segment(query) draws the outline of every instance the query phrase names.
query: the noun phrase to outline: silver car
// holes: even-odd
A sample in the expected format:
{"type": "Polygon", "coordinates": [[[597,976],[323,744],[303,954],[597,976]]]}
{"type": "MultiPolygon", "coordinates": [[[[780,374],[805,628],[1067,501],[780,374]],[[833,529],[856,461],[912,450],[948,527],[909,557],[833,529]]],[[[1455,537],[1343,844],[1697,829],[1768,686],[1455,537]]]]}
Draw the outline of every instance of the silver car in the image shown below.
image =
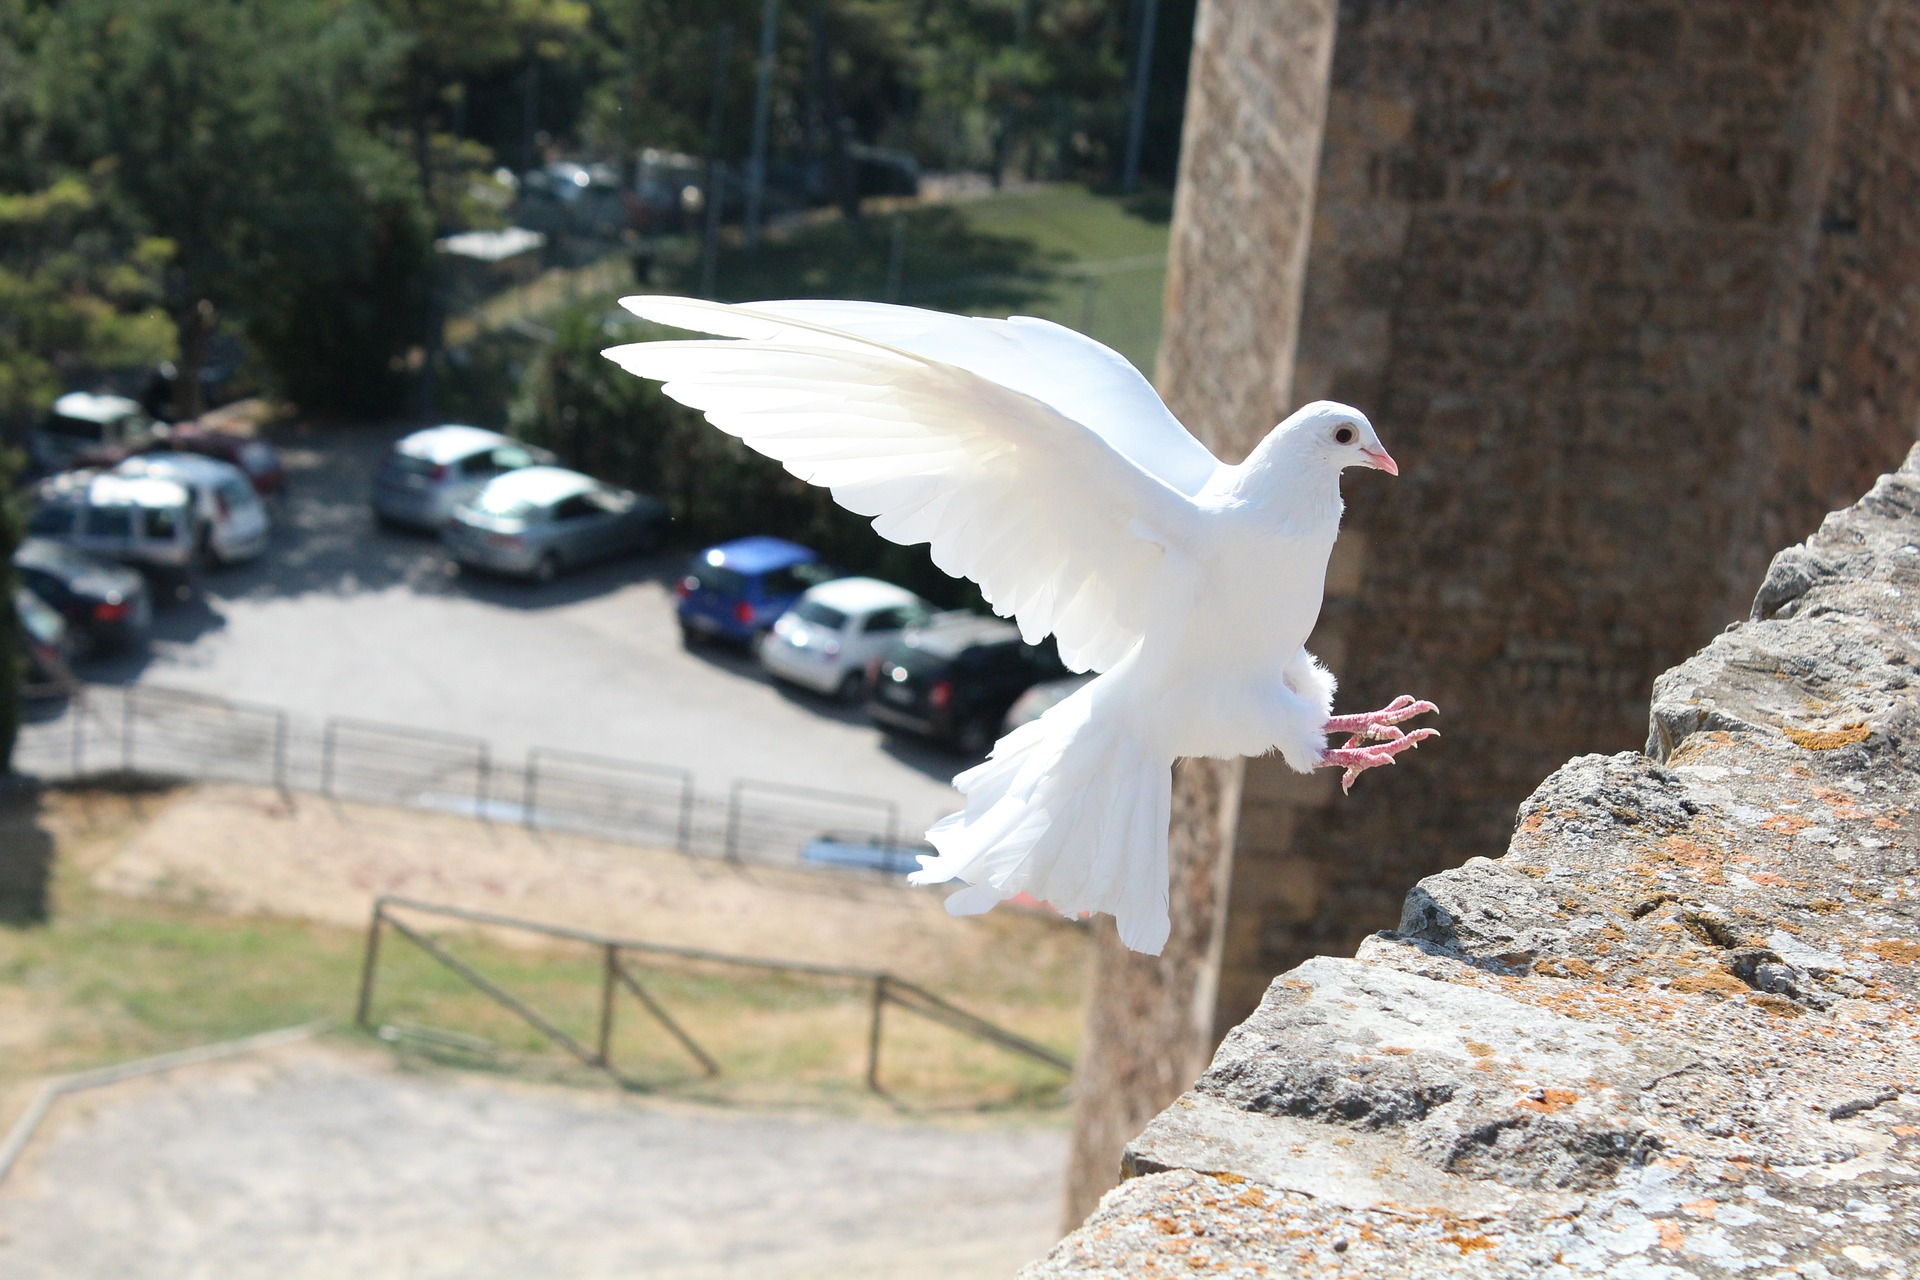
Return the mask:
{"type": "Polygon", "coordinates": [[[442,539],[452,556],[463,566],[547,582],[565,569],[589,562],[652,549],[658,545],[669,515],[663,502],[603,483],[580,473],[553,466],[533,466],[497,476],[457,508],[442,530],[442,539]]]}
{"type": "Polygon", "coordinates": [[[552,454],[489,430],[463,425],[441,425],[412,433],[395,443],[376,475],[372,495],[373,510],[382,521],[430,530],[438,530],[459,503],[492,478],[510,471],[554,461],[552,454]]]}

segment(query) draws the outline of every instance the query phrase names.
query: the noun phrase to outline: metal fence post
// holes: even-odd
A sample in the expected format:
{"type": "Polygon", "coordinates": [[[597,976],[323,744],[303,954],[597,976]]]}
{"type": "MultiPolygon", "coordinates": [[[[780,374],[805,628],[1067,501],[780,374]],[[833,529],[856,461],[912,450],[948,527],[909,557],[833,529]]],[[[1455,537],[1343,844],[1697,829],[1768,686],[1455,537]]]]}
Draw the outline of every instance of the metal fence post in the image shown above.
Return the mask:
{"type": "Polygon", "coordinates": [[[536,828],[535,808],[537,800],[538,766],[539,748],[534,748],[528,751],[523,773],[522,814],[524,827],[531,830],[536,828]]]}
{"type": "Polygon", "coordinates": [[[693,813],[695,802],[695,790],[693,776],[689,773],[683,778],[678,827],[678,851],[684,854],[691,854],[693,813]]]}
{"type": "Polygon", "coordinates": [[[479,746],[475,793],[475,818],[485,820],[485,811],[489,790],[491,766],[489,747],[484,743],[479,746]]]}
{"type": "Polygon", "coordinates": [[[81,686],[74,701],[70,702],[70,713],[73,718],[73,728],[71,754],[71,770],[73,777],[77,779],[83,772],[84,724],[88,709],[88,697],[85,686],[81,686]]]}
{"type": "Polygon", "coordinates": [[[897,803],[889,801],[887,805],[888,816],[887,825],[887,845],[890,849],[899,846],[899,808],[897,803]]]}
{"type": "Polygon", "coordinates": [[[887,975],[881,974],[875,977],[872,992],[866,1082],[869,1089],[877,1093],[882,1092],[879,1080],[879,1072],[883,1010],[887,994],[887,975]]]}
{"type": "Polygon", "coordinates": [[[737,840],[740,815],[741,793],[741,782],[737,779],[730,787],[726,830],[724,844],[724,855],[729,862],[738,862],[737,840]]]}
{"type": "Polygon", "coordinates": [[[610,1069],[610,1046],[615,1004],[615,987],[618,970],[618,946],[609,942],[605,947],[597,1055],[598,1065],[610,1069]]]}
{"type": "Polygon", "coordinates": [[[377,899],[369,926],[355,1016],[355,1024],[363,1030],[369,1029],[370,1009],[375,980],[381,931],[384,920],[385,900],[377,899]]]}
{"type": "Polygon", "coordinates": [[[129,773],[133,772],[134,748],[134,731],[135,697],[134,688],[130,686],[122,689],[121,766],[123,772],[129,773]]]}
{"type": "Polygon", "coordinates": [[[334,761],[337,724],[335,720],[329,719],[324,726],[320,793],[329,798],[334,798],[334,761]]]}
{"type": "Polygon", "coordinates": [[[276,788],[284,794],[289,790],[288,782],[289,714],[283,709],[276,713],[273,746],[273,758],[274,780],[276,788]]]}

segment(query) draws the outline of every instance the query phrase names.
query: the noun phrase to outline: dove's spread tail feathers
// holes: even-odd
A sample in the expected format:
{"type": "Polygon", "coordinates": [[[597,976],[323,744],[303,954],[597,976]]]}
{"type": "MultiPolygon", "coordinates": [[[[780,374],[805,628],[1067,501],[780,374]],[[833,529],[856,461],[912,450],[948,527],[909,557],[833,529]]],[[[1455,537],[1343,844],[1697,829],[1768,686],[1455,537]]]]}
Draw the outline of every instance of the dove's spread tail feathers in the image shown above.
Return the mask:
{"type": "Polygon", "coordinates": [[[965,810],[941,820],[927,834],[938,855],[925,857],[912,882],[926,885],[960,878],[971,885],[948,898],[948,910],[958,915],[982,912],[1023,891],[1068,916],[1096,910],[1114,915],[1122,941],[1133,950],[1158,955],[1169,935],[1167,850],[1171,789],[1170,762],[1145,747],[1126,723],[1126,678],[1133,663],[1126,661],[1001,740],[986,762],[954,779],[966,798],[965,810]]]}

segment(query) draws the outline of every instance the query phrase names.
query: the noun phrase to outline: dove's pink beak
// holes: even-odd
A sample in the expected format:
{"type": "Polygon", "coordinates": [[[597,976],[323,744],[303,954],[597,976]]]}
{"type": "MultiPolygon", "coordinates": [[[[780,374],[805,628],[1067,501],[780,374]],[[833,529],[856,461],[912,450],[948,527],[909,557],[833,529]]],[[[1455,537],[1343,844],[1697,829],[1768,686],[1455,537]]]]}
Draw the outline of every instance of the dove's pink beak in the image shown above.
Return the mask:
{"type": "Polygon", "coordinates": [[[1398,465],[1390,455],[1383,449],[1366,449],[1362,451],[1369,460],[1368,465],[1375,469],[1379,469],[1395,477],[1399,474],[1398,465]]]}

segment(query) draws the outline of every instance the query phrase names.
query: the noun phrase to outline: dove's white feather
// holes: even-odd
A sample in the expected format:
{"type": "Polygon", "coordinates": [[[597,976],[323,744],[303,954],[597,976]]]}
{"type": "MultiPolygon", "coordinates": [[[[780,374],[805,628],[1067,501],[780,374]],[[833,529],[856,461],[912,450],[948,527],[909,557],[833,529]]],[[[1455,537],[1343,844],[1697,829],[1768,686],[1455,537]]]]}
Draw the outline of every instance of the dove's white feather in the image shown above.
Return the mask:
{"type": "Polygon", "coordinates": [[[1167,848],[1171,762],[1180,755],[1230,756],[1277,749],[1303,772],[1323,761],[1334,681],[1302,648],[1320,610],[1325,570],[1340,519],[1339,469],[1386,457],[1364,416],[1342,404],[1309,404],[1280,425],[1242,464],[1224,468],[1178,424],[1132,367],[1096,342],[1038,320],[988,321],[864,303],[792,302],[735,306],[684,299],[636,298],[624,304],[640,316],[731,340],[639,343],[605,353],[804,479],[823,486],[892,541],[925,544],[942,570],[974,579],[999,612],[1016,617],[1030,642],[1053,632],[1069,665],[1106,673],[996,745],[988,762],[957,777],[966,807],[928,832],[935,849],[914,880],[970,882],[947,901],[955,913],[979,911],[1024,890],[1066,912],[1109,911],[1129,947],[1157,953],[1168,936],[1167,848]]]}
{"type": "MultiPolygon", "coordinates": [[[[745,340],[652,342],[614,348],[605,354],[636,374],[662,380],[665,392],[810,483],[829,487],[840,504],[871,518],[880,534],[902,543],[927,542],[936,566],[976,581],[995,610],[1015,618],[1030,642],[1055,634],[1063,661],[1076,670],[1106,670],[1138,642],[1155,607],[1166,547],[1190,539],[1197,514],[1191,499],[1135,464],[1096,433],[1044,403],[968,370],[868,339],[805,326],[789,317],[763,318],[755,308],[701,306],[702,326],[738,333],[745,340]]],[[[641,314],[693,323],[693,308],[648,305],[641,314]]]]}

